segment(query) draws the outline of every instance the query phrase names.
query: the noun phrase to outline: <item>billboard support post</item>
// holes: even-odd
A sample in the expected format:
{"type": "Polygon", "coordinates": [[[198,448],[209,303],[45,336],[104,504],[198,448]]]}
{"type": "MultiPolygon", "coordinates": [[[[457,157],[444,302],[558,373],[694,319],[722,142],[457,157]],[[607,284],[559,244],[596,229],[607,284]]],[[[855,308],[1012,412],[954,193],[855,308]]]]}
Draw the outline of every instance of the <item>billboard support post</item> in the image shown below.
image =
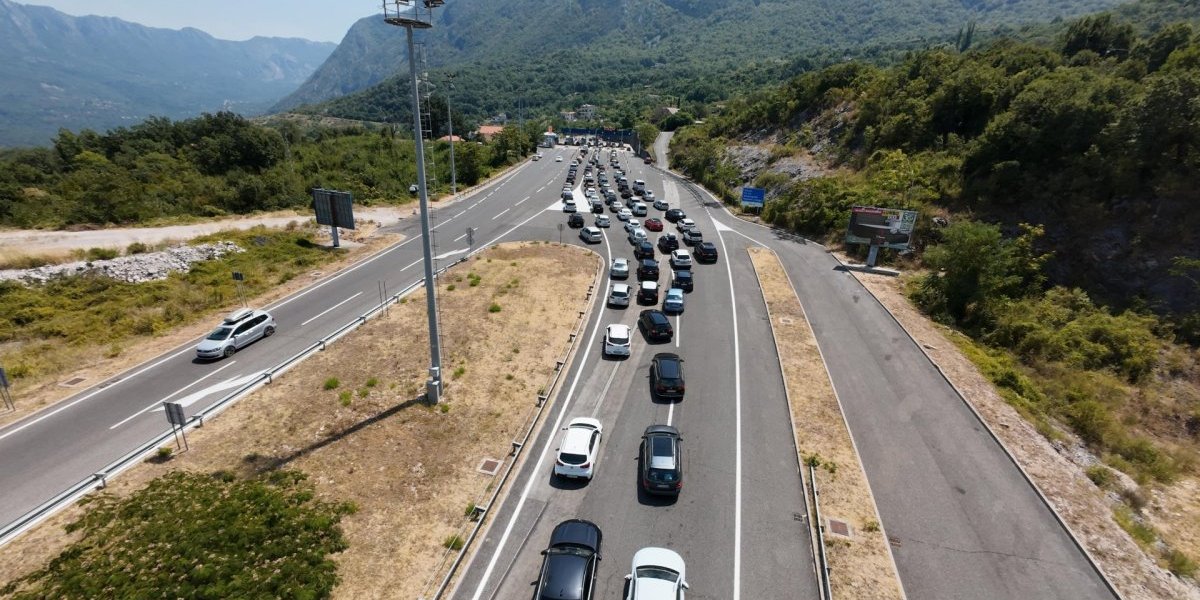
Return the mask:
{"type": "Polygon", "coordinates": [[[876,265],[878,256],[879,246],[875,244],[870,244],[866,265],[869,268],[874,268],[876,265]]]}

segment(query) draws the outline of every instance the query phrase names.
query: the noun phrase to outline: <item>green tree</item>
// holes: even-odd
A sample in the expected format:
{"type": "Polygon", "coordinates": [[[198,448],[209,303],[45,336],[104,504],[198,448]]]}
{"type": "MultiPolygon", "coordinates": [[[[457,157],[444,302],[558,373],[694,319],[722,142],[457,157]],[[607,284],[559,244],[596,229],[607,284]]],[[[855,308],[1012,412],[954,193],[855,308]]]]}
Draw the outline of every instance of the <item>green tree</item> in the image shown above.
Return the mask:
{"type": "Polygon", "coordinates": [[[1102,57],[1112,55],[1123,57],[1128,54],[1135,38],[1133,27],[1129,24],[1118,22],[1112,13],[1102,13],[1079,19],[1071,23],[1063,37],[1062,52],[1064,56],[1070,57],[1082,51],[1089,50],[1102,57]]]}

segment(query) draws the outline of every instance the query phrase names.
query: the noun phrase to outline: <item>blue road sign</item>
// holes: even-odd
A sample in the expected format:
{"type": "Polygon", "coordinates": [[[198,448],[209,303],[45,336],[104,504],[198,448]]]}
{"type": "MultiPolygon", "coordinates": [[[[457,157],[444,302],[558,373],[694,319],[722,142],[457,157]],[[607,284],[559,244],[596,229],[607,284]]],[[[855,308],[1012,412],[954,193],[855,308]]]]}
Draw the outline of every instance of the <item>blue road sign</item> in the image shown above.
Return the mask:
{"type": "Polygon", "coordinates": [[[761,188],[743,187],[742,192],[741,203],[743,207],[763,207],[765,200],[765,189],[761,188]]]}

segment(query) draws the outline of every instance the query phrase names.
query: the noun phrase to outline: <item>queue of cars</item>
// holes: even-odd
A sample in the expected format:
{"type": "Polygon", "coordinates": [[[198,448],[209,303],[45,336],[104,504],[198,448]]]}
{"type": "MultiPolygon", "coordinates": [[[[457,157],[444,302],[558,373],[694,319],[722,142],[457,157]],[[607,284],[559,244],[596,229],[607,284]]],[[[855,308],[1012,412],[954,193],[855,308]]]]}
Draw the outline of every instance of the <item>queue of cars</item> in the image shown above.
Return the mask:
{"type": "MultiPolygon", "coordinates": [[[[592,226],[583,226],[581,214],[570,213],[569,225],[581,227],[580,236],[586,243],[599,243],[603,236],[600,227],[610,226],[609,215],[603,215],[605,204],[621,223],[634,257],[614,257],[608,273],[612,281],[605,301],[609,308],[624,309],[635,303],[655,306],[639,311],[635,325],[648,343],[671,342],[675,333],[669,315],[685,312],[685,294],[695,289],[693,270],[697,263],[717,261],[716,250],[683,211],[656,197],[643,180],[628,181],[613,150],[608,159],[617,191],[608,186],[608,176],[597,151],[588,159],[586,148],[570,167],[571,184],[580,165],[584,163],[584,182],[599,182],[601,189],[584,188],[595,215],[592,226]],[[660,306],[660,282],[664,271],[670,272],[660,306]],[[666,255],[668,269],[661,268],[657,254],[666,255]],[[665,231],[665,222],[675,223],[675,232],[665,231]],[[649,216],[650,207],[665,214],[649,216]],[[656,241],[650,241],[649,232],[658,233],[656,241]]],[[[580,519],[568,519],[555,526],[543,558],[535,599],[584,600],[594,598],[602,534],[597,524],[580,519]]],[[[643,430],[638,452],[638,485],[644,494],[678,496],[683,488],[682,437],[677,427],[654,423],[643,430]]],[[[649,547],[636,551],[625,582],[625,600],[682,600],[687,589],[685,560],[676,552],[667,548],[649,547]]],[[[595,418],[572,419],[562,435],[554,468],[554,476],[589,481],[595,476],[603,427],[595,418]]],[[[658,399],[679,402],[685,396],[684,358],[673,352],[658,352],[649,364],[651,394],[658,399]]],[[[620,322],[605,326],[602,352],[606,357],[625,358],[632,356],[633,328],[620,322]]]]}

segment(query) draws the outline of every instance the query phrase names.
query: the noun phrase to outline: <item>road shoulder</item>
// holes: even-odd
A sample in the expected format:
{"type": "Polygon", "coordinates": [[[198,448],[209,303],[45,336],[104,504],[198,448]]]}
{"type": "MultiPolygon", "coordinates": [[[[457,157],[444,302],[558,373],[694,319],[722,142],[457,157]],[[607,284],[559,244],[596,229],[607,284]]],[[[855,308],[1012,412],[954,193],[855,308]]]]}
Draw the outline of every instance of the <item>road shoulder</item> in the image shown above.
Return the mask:
{"type": "Polygon", "coordinates": [[[826,527],[825,547],[831,571],[830,582],[834,597],[860,599],[900,599],[905,597],[861,462],[844,421],[836,395],[801,304],[779,260],[773,252],[764,248],[751,248],[749,252],[768,310],[772,332],[782,369],[802,468],[807,472],[807,464],[814,464],[822,514],[824,520],[835,519],[848,525],[847,536],[834,534],[826,527]]]}

